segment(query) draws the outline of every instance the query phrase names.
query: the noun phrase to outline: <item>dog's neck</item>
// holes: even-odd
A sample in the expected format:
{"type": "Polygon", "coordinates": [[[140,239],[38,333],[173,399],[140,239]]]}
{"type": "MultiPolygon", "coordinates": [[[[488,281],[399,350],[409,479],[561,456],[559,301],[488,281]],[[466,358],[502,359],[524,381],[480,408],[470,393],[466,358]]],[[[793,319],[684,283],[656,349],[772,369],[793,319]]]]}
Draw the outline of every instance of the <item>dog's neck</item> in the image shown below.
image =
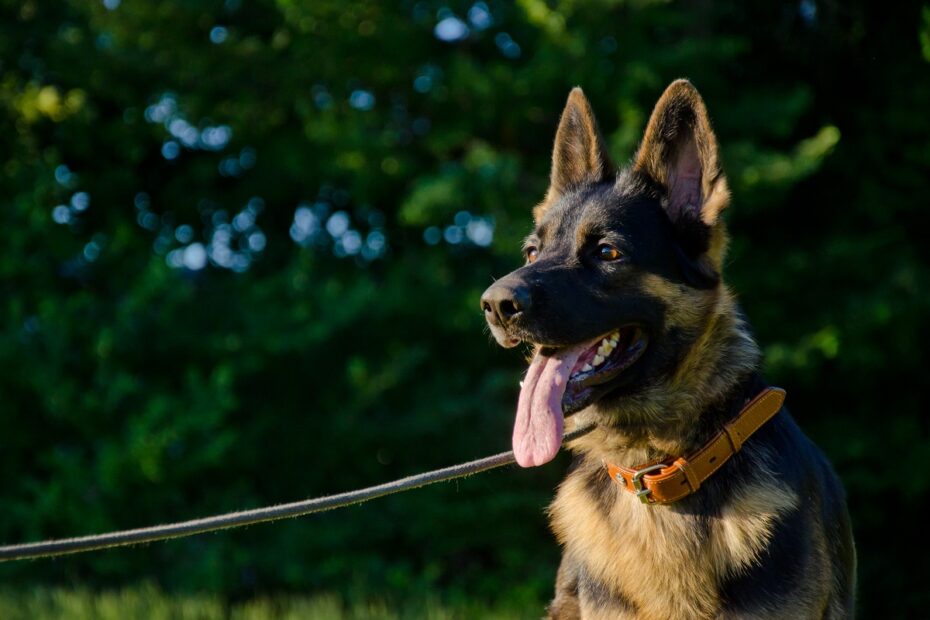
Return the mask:
{"type": "Polygon", "coordinates": [[[597,462],[604,460],[628,466],[634,466],[660,458],[686,455],[698,449],[718,431],[726,421],[736,415],[742,404],[755,388],[761,389],[758,373],[761,354],[729,290],[721,286],[708,309],[707,328],[691,345],[687,353],[670,376],[662,379],[623,399],[619,407],[609,412],[593,407],[571,417],[569,431],[596,423],[598,427],[570,444],[571,450],[597,462]]]}

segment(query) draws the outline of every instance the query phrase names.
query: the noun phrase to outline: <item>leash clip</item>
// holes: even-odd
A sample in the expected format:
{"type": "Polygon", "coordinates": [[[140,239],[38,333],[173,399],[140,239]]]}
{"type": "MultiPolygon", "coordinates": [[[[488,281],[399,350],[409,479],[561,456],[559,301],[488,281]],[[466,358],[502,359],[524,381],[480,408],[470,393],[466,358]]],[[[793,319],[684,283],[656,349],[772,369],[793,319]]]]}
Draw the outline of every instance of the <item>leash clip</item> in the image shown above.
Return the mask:
{"type": "Polygon", "coordinates": [[[636,497],[644,504],[652,504],[648,497],[651,492],[650,488],[645,488],[642,479],[644,475],[651,472],[661,470],[667,466],[661,463],[660,463],[640,469],[634,472],[631,479],[635,492],[636,497]]]}

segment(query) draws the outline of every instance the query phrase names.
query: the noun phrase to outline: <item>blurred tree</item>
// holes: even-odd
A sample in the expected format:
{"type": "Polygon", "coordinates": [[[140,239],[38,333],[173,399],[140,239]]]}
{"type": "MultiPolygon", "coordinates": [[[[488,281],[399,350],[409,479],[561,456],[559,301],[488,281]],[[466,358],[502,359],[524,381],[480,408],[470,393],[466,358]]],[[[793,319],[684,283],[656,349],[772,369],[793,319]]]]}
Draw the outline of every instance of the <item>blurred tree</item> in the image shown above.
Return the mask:
{"type": "MultiPolygon", "coordinates": [[[[476,300],[488,281],[515,266],[531,207],[544,193],[552,135],[568,89],[583,84],[619,161],[630,158],[654,100],[671,79],[688,75],[709,101],[734,189],[730,276],[766,349],[770,379],[786,387],[799,421],[829,453],[848,486],[859,542],[863,615],[902,616],[927,608],[925,561],[889,552],[886,531],[918,540],[930,482],[927,399],[919,389],[930,305],[927,244],[922,241],[930,151],[930,9],[911,2],[891,10],[873,3],[619,2],[260,2],[6,2],[0,24],[0,400],[0,540],[8,542],[129,527],[348,489],[506,448],[522,359],[488,345],[476,300]]],[[[70,582],[112,586],[147,577],[173,589],[211,589],[239,596],[272,589],[405,592],[428,587],[456,597],[536,600],[548,593],[558,557],[542,512],[562,467],[502,472],[310,519],[140,548],[0,567],[5,583],[70,582]]]]}

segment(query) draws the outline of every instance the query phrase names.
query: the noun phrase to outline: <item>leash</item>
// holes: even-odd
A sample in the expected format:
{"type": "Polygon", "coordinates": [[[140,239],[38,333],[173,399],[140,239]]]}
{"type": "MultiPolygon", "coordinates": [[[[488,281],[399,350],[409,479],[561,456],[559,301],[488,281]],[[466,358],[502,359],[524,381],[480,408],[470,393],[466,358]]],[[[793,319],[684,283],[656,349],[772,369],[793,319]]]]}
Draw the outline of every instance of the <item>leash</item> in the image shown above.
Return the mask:
{"type": "MultiPolygon", "coordinates": [[[[365,488],[329,496],[173,523],[94,535],[4,546],[0,546],[0,562],[50,557],[178,538],[220,530],[303,516],[362,503],[376,498],[468,476],[514,463],[515,459],[512,450],[503,453],[365,488]]],[[[566,434],[563,444],[578,438],[594,429],[593,425],[566,434]]]]}

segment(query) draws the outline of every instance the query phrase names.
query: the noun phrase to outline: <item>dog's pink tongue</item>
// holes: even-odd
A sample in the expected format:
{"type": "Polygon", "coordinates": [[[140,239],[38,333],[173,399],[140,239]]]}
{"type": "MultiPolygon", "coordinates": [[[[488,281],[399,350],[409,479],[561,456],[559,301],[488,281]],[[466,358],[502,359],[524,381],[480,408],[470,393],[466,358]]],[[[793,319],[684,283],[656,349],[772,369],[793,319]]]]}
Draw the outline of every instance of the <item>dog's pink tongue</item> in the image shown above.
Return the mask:
{"type": "Polygon", "coordinates": [[[513,450],[517,463],[523,467],[539,466],[552,460],[558,452],[562,441],[564,421],[562,410],[562,400],[571,371],[586,347],[581,346],[569,349],[564,349],[551,356],[535,355],[523,383],[519,398],[513,436],[513,450]]]}

